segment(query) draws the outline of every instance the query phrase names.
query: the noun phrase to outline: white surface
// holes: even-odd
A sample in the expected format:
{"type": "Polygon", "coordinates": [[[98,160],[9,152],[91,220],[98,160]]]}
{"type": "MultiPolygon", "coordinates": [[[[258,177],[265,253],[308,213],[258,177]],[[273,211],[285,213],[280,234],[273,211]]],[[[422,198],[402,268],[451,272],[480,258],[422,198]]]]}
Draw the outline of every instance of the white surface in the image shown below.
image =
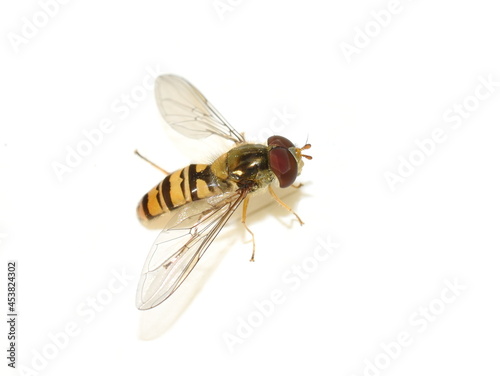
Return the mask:
{"type": "MultiPolygon", "coordinates": [[[[378,374],[366,362],[385,367],[379,374],[430,375],[498,374],[500,304],[498,299],[499,273],[499,116],[500,86],[483,100],[470,100],[482,78],[500,81],[499,14],[491,1],[402,1],[386,26],[348,62],[341,48],[342,42],[353,44],[358,29],[374,28],[372,12],[395,7],[384,1],[290,2],[223,1],[233,8],[220,18],[211,1],[68,2],[16,53],[7,33],[21,33],[25,17],[31,20],[41,9],[37,1],[2,4],[0,14],[2,30],[0,141],[0,235],[0,303],[6,307],[6,259],[19,260],[19,328],[18,363],[31,368],[36,354],[50,348],[51,337],[73,323],[75,334],[37,374],[63,375],[112,374],[290,374],[349,375],[378,374]],[[128,114],[111,105],[122,96],[149,82],[148,69],[181,75],[196,85],[236,128],[255,138],[283,124],[273,119],[280,110],[295,115],[279,132],[300,145],[308,138],[314,159],[306,162],[301,181],[308,184],[287,200],[307,223],[302,227],[277,206],[254,215],[248,221],[257,238],[256,263],[248,263],[252,245],[237,222],[227,228],[217,250],[223,255],[189,306],[166,332],[162,315],[169,307],[142,317],[133,304],[141,265],[157,232],[145,229],[135,219],[135,206],[142,195],[163,177],[132,154],[136,148],[168,170],[216,153],[165,132],[151,93],[128,114]],[[440,127],[448,137],[393,193],[383,174],[397,171],[400,156],[407,158],[416,147],[415,140],[427,138],[440,127]],[[54,161],[64,163],[67,145],[74,148],[84,137],[82,131],[94,129],[108,117],[115,128],[60,182],[51,168],[54,161]],[[231,353],[223,334],[235,332],[242,319],[259,318],[254,304],[272,296],[279,301],[272,313],[231,353]],[[294,265],[308,264],[317,247],[330,239],[341,246],[303,278],[291,280],[294,265]],[[477,106],[456,131],[442,117],[451,107],[464,101],[477,106]],[[112,301],[97,312],[86,306],[88,298],[112,296],[112,301]],[[389,358],[381,347],[400,338],[406,346],[389,358]],[[467,288],[456,296],[445,288],[456,280],[467,288]],[[423,320],[418,308],[430,306],[436,317],[423,320]],[[114,274],[124,272],[128,276],[121,284],[114,274]]],[[[185,303],[172,301],[172,311],[185,303]]],[[[0,343],[6,347],[6,335],[1,334],[0,343]]]]}

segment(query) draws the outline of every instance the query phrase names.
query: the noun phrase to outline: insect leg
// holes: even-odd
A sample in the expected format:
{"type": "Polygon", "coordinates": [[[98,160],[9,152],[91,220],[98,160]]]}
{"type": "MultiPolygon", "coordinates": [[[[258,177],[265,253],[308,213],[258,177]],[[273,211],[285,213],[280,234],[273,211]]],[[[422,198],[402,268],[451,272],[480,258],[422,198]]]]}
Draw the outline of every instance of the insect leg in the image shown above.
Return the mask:
{"type": "Polygon", "coordinates": [[[298,215],[298,214],[294,212],[292,208],[291,208],[280,199],[276,194],[272,188],[270,184],[268,187],[270,193],[274,200],[275,200],[283,207],[290,212],[295,215],[301,225],[305,224],[304,223],[298,215]]]}
{"type": "Polygon", "coordinates": [[[153,166],[154,167],[158,169],[167,175],[171,174],[165,170],[142,155],[137,151],[139,150],[135,150],[134,153],[140,157],[142,159],[153,166]]]}
{"type": "Polygon", "coordinates": [[[247,196],[244,200],[243,204],[242,217],[242,222],[248,232],[251,234],[252,238],[253,247],[252,254],[250,261],[252,262],[256,261],[254,260],[255,252],[255,238],[253,233],[248,227],[246,223],[247,210],[249,201],[249,197],[247,196]]]}

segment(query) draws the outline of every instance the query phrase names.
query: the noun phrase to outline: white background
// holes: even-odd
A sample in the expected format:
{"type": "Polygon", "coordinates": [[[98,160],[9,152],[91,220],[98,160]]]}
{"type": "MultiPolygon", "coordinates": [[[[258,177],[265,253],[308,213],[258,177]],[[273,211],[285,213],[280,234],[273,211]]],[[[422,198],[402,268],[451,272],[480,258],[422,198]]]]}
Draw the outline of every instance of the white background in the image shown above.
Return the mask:
{"type": "MultiPolygon", "coordinates": [[[[2,4],[0,14],[2,28],[0,166],[1,312],[6,312],[7,260],[18,260],[18,362],[34,375],[197,374],[440,375],[498,374],[500,323],[499,282],[499,147],[500,60],[498,11],[491,1],[401,1],[389,18],[387,1],[220,1],[229,8],[217,11],[212,1],[148,1],[71,1],[45,12],[37,0],[2,4]],[[148,70],[181,75],[197,86],[235,127],[256,140],[274,130],[301,145],[308,139],[314,159],[306,162],[300,180],[305,186],[286,200],[307,223],[302,227],[286,212],[274,204],[248,218],[257,240],[256,263],[248,262],[252,248],[248,237],[235,220],[208,253],[218,256],[194,298],[180,290],[173,301],[144,316],[134,307],[135,291],[142,263],[158,231],[145,229],[136,221],[135,208],[141,196],[162,179],[162,174],[132,154],[136,148],[170,171],[218,152],[166,132],[150,90],[126,115],[113,109],[113,103],[149,82],[148,70]],[[74,148],[105,119],[111,119],[113,129],[61,180],[53,170],[54,162],[64,164],[69,148],[74,148]],[[412,156],[420,165],[392,190],[386,179],[387,171],[397,175],[401,159],[412,156]],[[446,139],[422,159],[415,142],[425,140],[441,128],[446,139]],[[254,328],[240,343],[229,347],[223,336],[236,333],[250,315],[254,328]],[[254,305],[269,299],[275,289],[284,295],[265,318],[254,305]],[[324,242],[338,242],[339,246],[323,261],[313,261],[314,254],[325,256],[324,242]],[[34,20],[41,25],[18,46],[12,40],[30,31],[26,23],[34,20]],[[453,121],[442,118],[464,103],[468,111],[453,121]],[[474,98],[481,77],[498,85],[479,89],[480,99],[474,98]],[[292,283],[289,279],[295,267],[309,269],[292,283]],[[341,46],[360,47],[348,59],[341,46]],[[286,123],[275,119],[277,111],[290,114],[286,123]],[[176,312],[181,316],[167,329],[169,317],[176,312]],[[393,344],[403,331],[404,346],[393,344]],[[446,290],[454,282],[464,289],[446,290]],[[72,337],[61,334],[69,325],[72,337]],[[367,27],[372,36],[360,36],[367,27]],[[97,298],[96,309],[87,305],[97,298]],[[125,274],[121,283],[114,275],[125,274]]],[[[8,328],[4,323],[0,332],[1,354],[6,354],[8,328]]],[[[6,358],[1,356],[1,375],[6,374],[6,358]]]]}

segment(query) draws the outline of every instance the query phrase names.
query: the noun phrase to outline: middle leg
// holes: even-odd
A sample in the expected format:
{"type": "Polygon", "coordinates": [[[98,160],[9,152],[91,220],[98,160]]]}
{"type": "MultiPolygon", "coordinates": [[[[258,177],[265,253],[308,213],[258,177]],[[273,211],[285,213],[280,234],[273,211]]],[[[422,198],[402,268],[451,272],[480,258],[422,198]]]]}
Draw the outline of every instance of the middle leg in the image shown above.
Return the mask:
{"type": "Polygon", "coordinates": [[[247,231],[251,234],[253,247],[252,254],[250,261],[252,262],[256,261],[254,260],[255,252],[255,238],[253,233],[249,228],[246,223],[247,210],[249,201],[249,197],[247,196],[244,200],[243,204],[242,217],[242,222],[247,231]]]}

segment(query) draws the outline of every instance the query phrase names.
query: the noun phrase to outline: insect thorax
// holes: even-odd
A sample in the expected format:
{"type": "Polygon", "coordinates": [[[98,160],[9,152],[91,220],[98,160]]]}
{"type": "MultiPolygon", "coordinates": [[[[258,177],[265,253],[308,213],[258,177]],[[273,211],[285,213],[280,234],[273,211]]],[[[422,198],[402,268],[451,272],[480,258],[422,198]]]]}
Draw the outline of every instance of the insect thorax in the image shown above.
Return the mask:
{"type": "Polygon", "coordinates": [[[259,144],[243,144],[232,149],[217,159],[212,165],[212,171],[216,177],[223,181],[228,181],[240,188],[248,189],[251,192],[268,185],[274,180],[275,176],[269,167],[269,152],[267,146],[259,144]]]}

